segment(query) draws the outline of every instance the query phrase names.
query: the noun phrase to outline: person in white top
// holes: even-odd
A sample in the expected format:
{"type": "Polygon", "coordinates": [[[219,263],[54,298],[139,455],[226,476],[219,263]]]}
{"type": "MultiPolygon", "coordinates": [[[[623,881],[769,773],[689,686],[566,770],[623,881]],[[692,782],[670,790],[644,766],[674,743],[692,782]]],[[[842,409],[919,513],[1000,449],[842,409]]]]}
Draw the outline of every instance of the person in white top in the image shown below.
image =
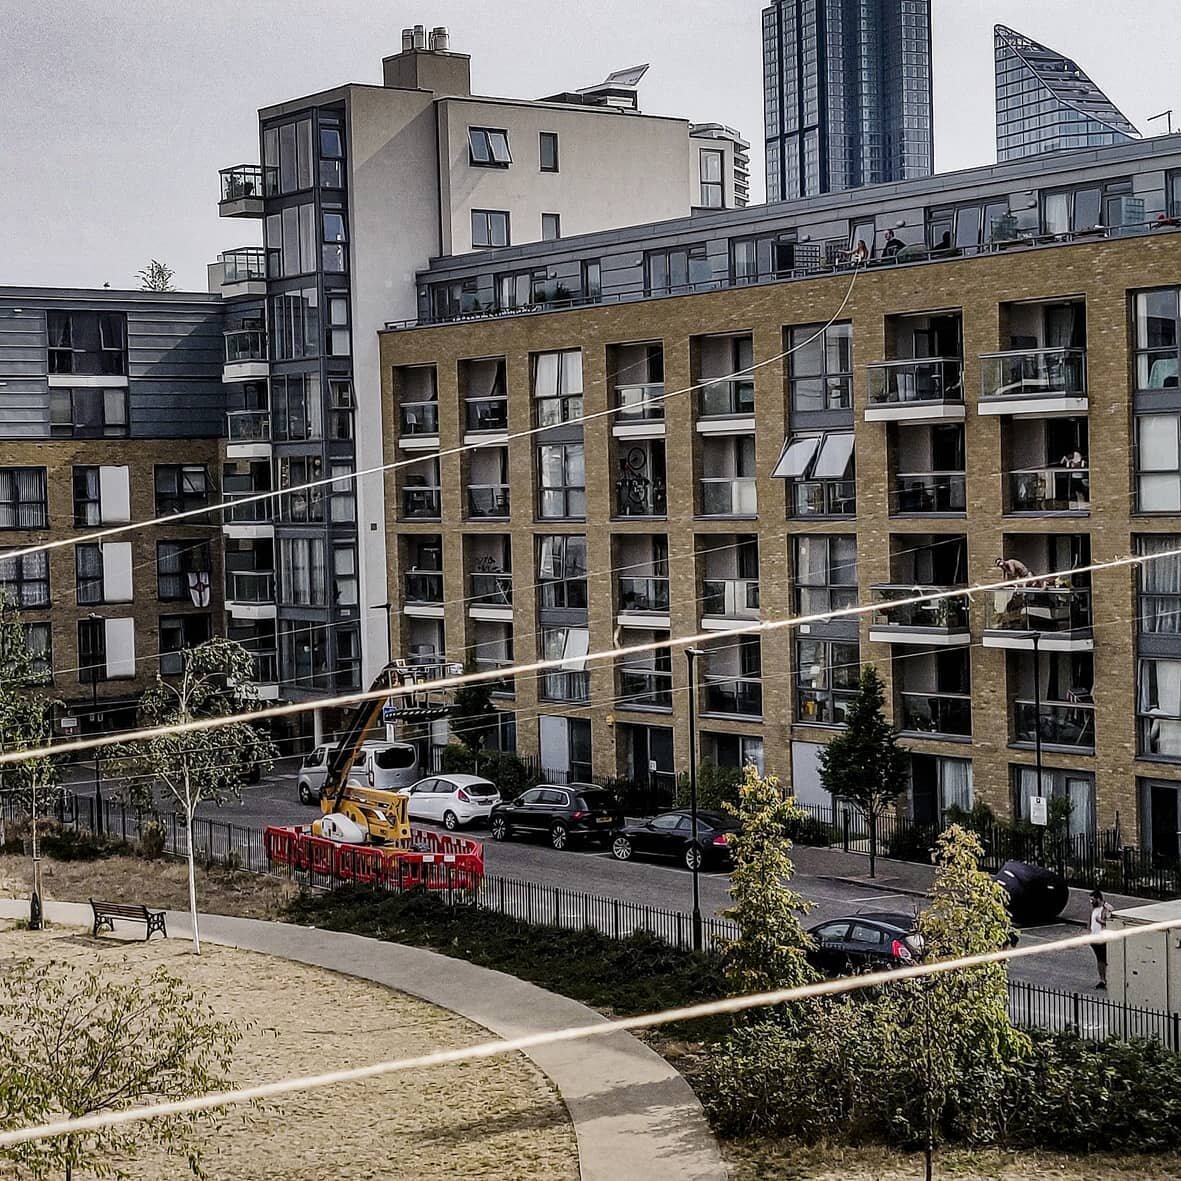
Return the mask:
{"type": "MultiPolygon", "coordinates": [[[[1090,894],[1090,933],[1095,935],[1105,933],[1113,908],[1105,901],[1102,892],[1097,889],[1090,894]]],[[[1100,990],[1106,990],[1107,972],[1107,943],[1096,943],[1092,945],[1097,962],[1099,981],[1095,987],[1100,990]]]]}

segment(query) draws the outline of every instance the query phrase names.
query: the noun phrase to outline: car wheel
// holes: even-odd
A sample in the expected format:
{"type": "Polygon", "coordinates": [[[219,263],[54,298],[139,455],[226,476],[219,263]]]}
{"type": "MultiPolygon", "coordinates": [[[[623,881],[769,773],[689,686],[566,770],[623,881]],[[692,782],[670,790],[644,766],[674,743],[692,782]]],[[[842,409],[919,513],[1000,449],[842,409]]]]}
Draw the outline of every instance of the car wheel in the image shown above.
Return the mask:
{"type": "Polygon", "coordinates": [[[685,850],[683,859],[686,867],[690,870],[699,869],[702,863],[702,853],[700,848],[694,845],[690,845],[685,850]]]}
{"type": "Polygon", "coordinates": [[[494,817],[491,822],[490,827],[490,834],[492,838],[497,841],[503,841],[509,838],[509,829],[505,820],[501,817],[494,817]]]}
{"type": "Polygon", "coordinates": [[[565,824],[559,822],[554,824],[551,829],[550,836],[551,844],[554,849],[559,851],[563,850],[567,847],[569,840],[569,833],[565,824]]]}
{"type": "Polygon", "coordinates": [[[443,823],[445,828],[449,831],[455,831],[459,826],[459,822],[457,816],[451,811],[445,811],[443,818],[443,823]]]}
{"type": "Polygon", "coordinates": [[[301,781],[298,786],[298,794],[300,802],[306,805],[313,804],[313,799],[311,789],[309,784],[301,781]]]}
{"type": "Polygon", "coordinates": [[[617,860],[626,861],[631,859],[633,852],[633,847],[631,842],[626,836],[617,836],[612,843],[612,854],[617,860]]]}

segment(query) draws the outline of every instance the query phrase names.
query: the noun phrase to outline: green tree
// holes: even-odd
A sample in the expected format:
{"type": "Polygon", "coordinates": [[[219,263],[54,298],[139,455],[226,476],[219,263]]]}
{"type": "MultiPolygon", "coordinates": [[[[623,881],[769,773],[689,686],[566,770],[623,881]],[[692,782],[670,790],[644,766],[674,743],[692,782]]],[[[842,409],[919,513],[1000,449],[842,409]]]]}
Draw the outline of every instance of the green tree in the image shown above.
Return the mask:
{"type": "Polygon", "coordinates": [[[820,782],[834,797],[848,800],[863,814],[869,831],[869,876],[875,878],[879,820],[905,791],[908,780],[908,754],[897,745],[898,731],[887,722],[883,712],[884,686],[875,668],[869,664],[862,670],[858,692],[848,711],[845,732],[833,739],[819,755],[820,782]]]}
{"type": "Polygon", "coordinates": [[[738,922],[740,936],[723,950],[723,962],[728,982],[735,995],[794,987],[816,978],[805,956],[809,941],[800,921],[811,905],[789,886],[795,868],[790,857],[791,843],[786,835],[787,825],[801,814],[793,799],[782,797],[776,777],[761,777],[753,766],[747,766],[739,792],[739,803],[727,808],[741,823],[741,831],[731,836],[734,866],[729,883],[733,905],[725,914],[738,922]]]}
{"type": "MultiPolygon", "coordinates": [[[[42,748],[53,739],[53,714],[57,702],[38,688],[48,684],[52,674],[42,667],[38,655],[30,646],[28,632],[20,613],[6,594],[0,594],[0,752],[42,748]]],[[[47,811],[60,792],[59,768],[56,761],[47,756],[4,767],[0,774],[0,792],[29,814],[32,858],[32,887],[30,901],[30,922],[33,927],[40,927],[42,896],[39,824],[42,813],[47,811]]]]}
{"type": "MultiPolygon", "coordinates": [[[[233,1051],[242,1034],[234,1025],[218,1020],[212,1010],[179,980],[159,968],[147,982],[121,982],[102,970],[80,971],[65,964],[19,961],[4,970],[0,994],[0,1125],[14,1128],[145,1104],[185,1098],[227,1088],[233,1051]]],[[[206,1130],[213,1112],[200,1115],[171,1116],[26,1143],[0,1151],[0,1155],[36,1179],[63,1174],[70,1181],[76,1169],[102,1176],[117,1175],[113,1157],[132,1157],[152,1145],[184,1158],[192,1174],[200,1176],[200,1151],[209,1138],[206,1130]]]]}
{"type": "MultiPolygon", "coordinates": [[[[738,805],[741,786],[744,780],[744,771],[733,767],[720,767],[708,760],[699,764],[697,785],[699,807],[708,810],[720,810],[727,805],[738,805]]],[[[688,773],[682,773],[676,779],[676,807],[688,807],[690,802],[690,786],[688,773]]]]}
{"type": "MultiPolygon", "coordinates": [[[[193,821],[198,805],[207,802],[220,803],[239,796],[256,767],[265,772],[272,764],[277,751],[264,729],[246,722],[238,722],[206,730],[180,733],[166,732],[117,749],[122,769],[132,776],[131,798],[139,807],[154,809],[156,784],[163,785],[185,820],[190,908],[195,952],[200,952],[196,899],[193,821]]],[[[159,680],[141,699],[140,716],[145,727],[171,727],[202,719],[222,717],[249,712],[259,701],[252,682],[254,666],[251,654],[238,644],[219,637],[181,653],[182,672],[174,681],[159,680]]]]}
{"type": "Polygon", "coordinates": [[[158,260],[152,259],[149,264],[136,273],[140,290],[158,292],[173,292],[177,290],[174,281],[175,274],[172,268],[158,260]]]}
{"type": "MultiPolygon", "coordinates": [[[[488,681],[462,683],[454,692],[449,724],[452,736],[476,754],[483,750],[496,728],[496,710],[492,700],[493,682],[488,681]]],[[[468,674],[476,671],[476,664],[470,661],[465,670],[468,674]]]]}

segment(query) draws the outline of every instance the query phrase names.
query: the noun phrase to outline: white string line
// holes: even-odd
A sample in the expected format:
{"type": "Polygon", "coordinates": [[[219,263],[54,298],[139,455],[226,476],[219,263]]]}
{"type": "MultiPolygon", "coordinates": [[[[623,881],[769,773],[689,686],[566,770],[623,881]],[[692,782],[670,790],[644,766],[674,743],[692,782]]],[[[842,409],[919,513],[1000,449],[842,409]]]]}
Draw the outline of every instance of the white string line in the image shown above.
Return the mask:
{"type": "Polygon", "coordinates": [[[394,1074],[489,1058],[674,1023],[777,1006],[820,997],[841,995],[902,981],[947,975],[959,971],[1126,939],[1181,928],[1181,920],[1168,920],[1110,932],[1077,936],[1053,942],[844,977],[796,987],[720,999],[627,1018],[621,1018],[469,1046],[314,1075],[291,1077],[278,1081],[145,1106],[44,1123],[0,1133],[0,1149],[58,1136],[86,1133],[167,1116],[188,1115],[226,1106],[279,1098],[293,1093],[317,1090],[394,1074]]]}
{"type": "Polygon", "coordinates": [[[775,620],[755,621],[733,628],[706,631],[628,646],[618,646],[579,656],[542,660],[412,684],[360,691],[301,703],[291,703],[228,716],[200,719],[182,724],[141,729],[123,733],[120,737],[80,739],[25,751],[0,754],[0,766],[63,753],[100,748],[120,742],[135,742],[168,734],[195,733],[240,723],[293,715],[317,709],[330,708],[456,688],[463,685],[498,680],[508,675],[570,669],[571,662],[603,661],[664,649],[682,648],[719,639],[760,634],[811,623],[819,623],[949,599],[1039,584],[1046,579],[1141,565],[1164,558],[1181,557],[1181,548],[1113,559],[1056,572],[1002,580],[954,589],[935,589],[887,603],[871,603],[775,620]]]}
{"type": "MultiPolygon", "coordinates": [[[[609,407],[603,410],[579,415],[558,424],[549,424],[497,436],[495,441],[485,440],[432,451],[428,454],[389,462],[369,468],[311,481],[279,489],[273,489],[138,522],[116,525],[87,534],[90,540],[122,535],[127,532],[176,523],[191,517],[205,516],[225,509],[280,497],[310,489],[336,486],[402,468],[469,452],[503,446],[509,442],[549,432],[559,427],[576,425],[619,414],[619,407],[609,407]]],[[[733,380],[780,361],[819,339],[834,324],[847,307],[857,279],[865,267],[856,267],[843,300],[830,319],[809,338],[770,357],[729,374],[712,377],[677,390],[648,395],[639,405],[653,405],[724,381],[733,380]]],[[[75,537],[46,542],[9,551],[5,556],[15,558],[59,548],[77,543],[75,537]]]]}

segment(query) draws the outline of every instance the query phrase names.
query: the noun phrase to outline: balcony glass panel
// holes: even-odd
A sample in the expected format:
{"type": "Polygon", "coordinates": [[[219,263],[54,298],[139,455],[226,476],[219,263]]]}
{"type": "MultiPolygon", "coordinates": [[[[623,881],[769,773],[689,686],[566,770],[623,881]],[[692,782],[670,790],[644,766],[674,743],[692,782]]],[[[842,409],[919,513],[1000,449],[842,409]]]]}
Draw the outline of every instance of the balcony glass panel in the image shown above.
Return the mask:
{"type": "Polygon", "coordinates": [[[996,591],[986,605],[985,628],[992,631],[1062,633],[1089,629],[1092,625],[1091,592],[1085,588],[1058,587],[1050,588],[1021,587],[996,591]]]}
{"type": "Polygon", "coordinates": [[[662,480],[649,481],[646,477],[626,476],[617,481],[616,517],[627,517],[664,516],[667,512],[667,500],[665,487],[662,480]]]}
{"type": "Polygon", "coordinates": [[[278,684],[278,662],[276,649],[267,651],[253,651],[251,655],[254,667],[253,679],[256,684],[278,684]]]}
{"type": "Polygon", "coordinates": [[[757,511],[756,481],[752,478],[729,479],[725,478],[703,478],[701,482],[702,516],[717,516],[754,515],[757,511]]]}
{"type": "Polygon", "coordinates": [[[659,421],[664,419],[664,401],[655,399],[662,399],[665,391],[664,383],[648,383],[616,386],[616,420],[622,422],[659,421]]]}
{"type": "Polygon", "coordinates": [[[733,378],[711,382],[699,391],[699,417],[706,417],[742,415],[747,416],[754,414],[754,380],[749,378],[733,378]]]}
{"type": "Polygon", "coordinates": [[[405,574],[405,599],[406,603],[429,604],[439,604],[443,602],[443,573],[439,571],[410,571],[405,574]]]}
{"type": "Polygon", "coordinates": [[[227,412],[228,438],[230,443],[242,443],[269,442],[271,437],[271,421],[270,412],[266,410],[245,410],[227,412]]]}
{"type": "MultiPolygon", "coordinates": [[[[1062,702],[1042,701],[1040,713],[1041,740],[1043,744],[1093,750],[1095,742],[1094,705],[1090,702],[1062,702]]],[[[1014,744],[1035,746],[1035,726],[1038,716],[1036,702],[1019,700],[1014,703],[1014,744]]]]}
{"type": "Polygon", "coordinates": [[[829,725],[844,725],[856,695],[854,691],[830,690],[813,690],[797,687],[799,715],[800,720],[806,724],[829,725]]]}
{"type": "Polygon", "coordinates": [[[640,707],[672,709],[672,672],[668,671],[634,666],[619,667],[619,708],[640,707]]]}
{"type": "Polygon", "coordinates": [[[221,255],[222,271],[222,286],[254,281],[265,281],[267,277],[267,251],[261,247],[251,247],[226,252],[221,255]]]}
{"type": "Polygon", "coordinates": [[[272,508],[275,498],[269,497],[240,504],[234,504],[236,500],[258,495],[265,490],[259,490],[255,492],[225,493],[223,498],[226,504],[224,512],[224,524],[243,524],[268,523],[272,521],[272,508]]]}
{"type": "Polygon", "coordinates": [[[854,481],[817,481],[797,481],[792,484],[793,512],[795,517],[818,516],[851,516],[856,514],[856,486],[854,481]]]}
{"type": "Polygon", "coordinates": [[[1080,397],[1086,395],[1086,352],[1082,349],[1061,348],[1007,352],[982,356],[982,398],[986,400],[1006,398],[1031,398],[1051,396],[1067,396],[1080,397]]]}
{"type": "Polygon", "coordinates": [[[1009,511],[1013,513],[1053,513],[1090,511],[1090,476],[1088,468],[1067,468],[1060,465],[1011,472],[1008,476],[1009,511]]]}
{"type": "Polygon", "coordinates": [[[437,436],[439,431],[438,404],[435,400],[410,403],[402,403],[399,408],[400,433],[404,436],[437,436]]]}
{"type": "Polygon", "coordinates": [[[240,165],[220,170],[221,194],[220,202],[229,202],[254,197],[259,198],[277,192],[277,169],[257,165],[240,165]]]}
{"type": "Polygon", "coordinates": [[[496,397],[469,397],[466,401],[466,431],[471,432],[502,432],[508,429],[508,412],[507,399],[502,396],[496,397]]]}
{"type": "Polygon", "coordinates": [[[227,598],[235,603],[258,604],[271,604],[275,602],[275,588],[274,573],[270,571],[235,571],[228,574],[227,598]]]}
{"type": "Polygon", "coordinates": [[[403,488],[402,496],[403,517],[410,519],[438,519],[441,514],[441,488],[437,486],[415,486],[403,488]]]}
{"type": "Polygon", "coordinates": [[[960,358],[929,358],[877,363],[868,367],[868,398],[870,406],[887,405],[901,405],[926,402],[963,403],[962,362],[960,358]]]}
{"type": "Polygon", "coordinates": [[[669,578],[634,578],[626,577],[619,580],[619,609],[623,612],[641,612],[664,613],[670,609],[669,578]]]}
{"type": "Polygon", "coordinates": [[[966,509],[966,486],[964,473],[946,472],[927,472],[923,473],[898,473],[895,478],[895,488],[891,496],[891,511],[894,515],[954,513],[964,513],[966,509]]]}
{"type": "Polygon", "coordinates": [[[963,737],[971,737],[971,697],[945,694],[911,693],[904,692],[900,694],[901,700],[901,729],[906,732],[925,734],[932,733],[963,737]]]}
{"type": "Polygon", "coordinates": [[[470,577],[471,603],[495,606],[510,606],[513,601],[513,583],[511,573],[473,573],[470,577]]]}
{"type": "Polygon", "coordinates": [[[762,717],[762,680],[732,677],[717,676],[710,674],[704,679],[704,711],[708,713],[755,717],[762,717]]]}
{"type": "Polygon", "coordinates": [[[703,582],[702,615],[740,619],[759,619],[760,585],[757,579],[708,579],[703,582]]]}
{"type": "Polygon", "coordinates": [[[468,514],[470,518],[507,518],[510,514],[510,490],[508,484],[468,485],[468,514]]]}
{"type": "Polygon", "coordinates": [[[267,339],[265,331],[255,328],[226,331],[225,335],[225,365],[254,361],[265,361],[267,357],[267,339]]]}
{"type": "Polygon", "coordinates": [[[590,676],[587,670],[579,671],[547,671],[542,674],[539,695],[542,700],[578,703],[590,702],[590,676]]]}
{"type": "MultiPolygon", "coordinates": [[[[493,694],[511,696],[515,694],[515,679],[510,675],[504,675],[486,682],[493,694]]],[[[474,660],[477,671],[485,673],[494,670],[511,668],[514,662],[508,659],[486,658],[481,657],[474,660]]]]}
{"type": "MultiPolygon", "coordinates": [[[[969,627],[967,599],[957,597],[910,603],[890,609],[875,612],[874,626],[935,629],[943,631],[964,631],[969,627]]],[[[936,593],[955,588],[931,586],[878,585],[872,588],[874,602],[887,603],[914,598],[925,593],[936,593]]]]}

